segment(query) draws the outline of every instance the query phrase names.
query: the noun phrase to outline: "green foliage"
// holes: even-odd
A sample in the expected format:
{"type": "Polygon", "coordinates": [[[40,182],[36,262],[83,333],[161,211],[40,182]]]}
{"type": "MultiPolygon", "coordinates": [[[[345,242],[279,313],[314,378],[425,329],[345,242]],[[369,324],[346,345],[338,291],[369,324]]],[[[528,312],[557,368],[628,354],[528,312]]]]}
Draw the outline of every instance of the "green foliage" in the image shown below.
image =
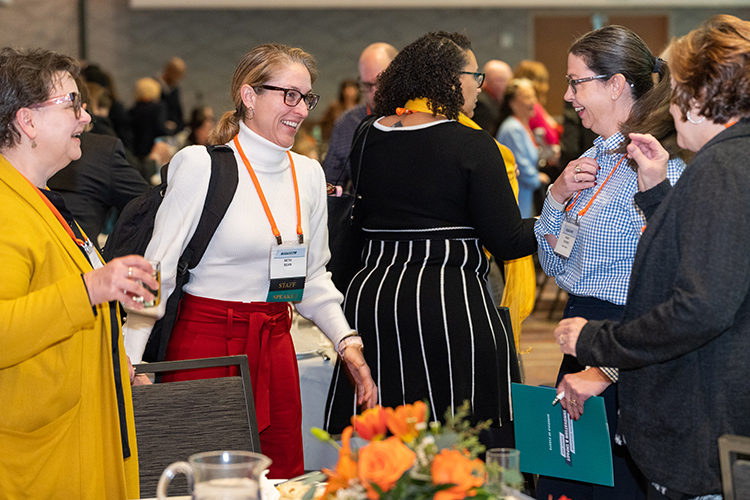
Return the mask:
{"type": "Polygon", "coordinates": [[[486,447],[480,443],[479,438],[480,432],[489,428],[492,422],[491,420],[484,421],[472,426],[469,420],[470,413],[470,403],[467,399],[460,407],[456,409],[455,414],[451,415],[450,409],[446,410],[445,417],[445,427],[456,433],[458,437],[455,448],[464,448],[469,452],[471,459],[477,458],[477,456],[485,451],[486,447]]]}

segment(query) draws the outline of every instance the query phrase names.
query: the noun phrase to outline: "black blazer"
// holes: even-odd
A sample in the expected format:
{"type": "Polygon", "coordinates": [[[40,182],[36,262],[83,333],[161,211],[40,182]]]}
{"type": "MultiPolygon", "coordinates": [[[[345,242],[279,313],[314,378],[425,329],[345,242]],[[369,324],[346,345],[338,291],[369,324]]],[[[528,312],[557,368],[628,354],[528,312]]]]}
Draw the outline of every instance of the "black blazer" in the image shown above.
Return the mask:
{"type": "Polygon", "coordinates": [[[131,200],[149,189],[150,185],[146,182],[137,170],[127,162],[122,141],[116,137],[85,132],[81,136],[82,155],[80,159],[72,162],[48,181],[48,187],[62,194],[67,207],[87,235],[96,243],[96,238],[104,228],[107,216],[111,208],[121,209],[131,200]]]}
{"type": "Polygon", "coordinates": [[[750,435],[750,244],[750,170],[747,159],[750,148],[750,119],[744,119],[711,139],[695,156],[673,188],[666,181],[647,191],[635,194],[635,201],[647,217],[648,224],[638,246],[630,281],[629,292],[622,323],[588,321],[577,342],[578,361],[585,365],[619,367],[620,428],[632,457],[648,480],[690,496],[722,493],[717,438],[724,433],[750,435]]]}

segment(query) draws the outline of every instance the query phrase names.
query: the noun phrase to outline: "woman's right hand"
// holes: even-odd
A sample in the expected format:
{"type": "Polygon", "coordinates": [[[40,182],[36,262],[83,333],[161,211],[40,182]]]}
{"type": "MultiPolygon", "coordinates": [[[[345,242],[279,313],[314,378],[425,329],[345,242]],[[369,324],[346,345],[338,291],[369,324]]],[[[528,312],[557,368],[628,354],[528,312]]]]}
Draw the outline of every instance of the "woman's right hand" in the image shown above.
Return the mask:
{"type": "Polygon", "coordinates": [[[550,193],[558,203],[564,204],[578,191],[592,187],[596,185],[596,178],[600,167],[594,158],[582,157],[570,162],[556,180],[550,189],[550,193]]]}
{"type": "Polygon", "coordinates": [[[631,141],[627,148],[629,158],[633,159],[638,165],[638,178],[639,190],[643,192],[648,190],[663,182],[666,178],[669,155],[656,138],[649,134],[644,134],[630,133],[629,137],[631,141]]]}
{"type": "Polygon", "coordinates": [[[357,400],[364,409],[374,408],[377,403],[377,388],[372,377],[370,369],[366,362],[360,345],[353,344],[346,347],[343,353],[343,359],[351,376],[356,384],[357,400]]]}
{"type": "Polygon", "coordinates": [[[102,267],[85,273],[83,277],[92,306],[115,300],[122,302],[128,308],[139,310],[143,308],[143,304],[135,301],[133,297],[143,297],[147,302],[153,300],[153,295],[135,280],[139,280],[155,290],[160,286],[152,274],[153,270],[146,258],[136,255],[130,255],[114,259],[102,267]]]}

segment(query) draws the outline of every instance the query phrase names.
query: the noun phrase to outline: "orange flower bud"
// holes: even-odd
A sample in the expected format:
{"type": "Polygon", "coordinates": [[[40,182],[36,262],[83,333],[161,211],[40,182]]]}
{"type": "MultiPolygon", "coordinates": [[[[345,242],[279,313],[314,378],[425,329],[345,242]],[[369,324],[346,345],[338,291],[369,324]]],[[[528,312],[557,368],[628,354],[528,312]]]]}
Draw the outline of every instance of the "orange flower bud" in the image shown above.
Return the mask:
{"type": "Polygon", "coordinates": [[[348,487],[351,480],[357,477],[357,462],[353,459],[350,447],[350,441],[353,431],[353,427],[349,426],[342,432],[342,447],[339,452],[339,459],[336,466],[336,470],[323,469],[322,471],[329,476],[323,498],[324,498],[340,489],[348,487]]]}
{"type": "Polygon", "coordinates": [[[468,496],[473,496],[475,489],[483,484],[484,470],[484,465],[480,459],[469,460],[463,453],[456,450],[443,449],[435,458],[431,467],[431,472],[434,484],[454,484],[455,486],[436,493],[435,500],[460,500],[468,496]]]}
{"type": "Polygon", "coordinates": [[[360,415],[352,417],[352,422],[354,429],[361,438],[370,441],[375,441],[383,439],[387,433],[386,414],[382,406],[377,406],[374,408],[366,410],[360,415]]]}
{"type": "Polygon", "coordinates": [[[374,441],[359,450],[359,477],[362,484],[367,490],[369,500],[376,500],[380,497],[371,485],[375,483],[382,491],[386,491],[393,487],[400,477],[413,465],[416,455],[413,451],[406,447],[400,439],[394,436],[382,441],[374,441]]]}
{"type": "Polygon", "coordinates": [[[396,436],[408,443],[419,435],[419,424],[424,424],[426,415],[427,407],[423,401],[418,401],[411,405],[406,405],[398,406],[395,410],[391,408],[386,408],[386,418],[388,429],[396,436]]]}

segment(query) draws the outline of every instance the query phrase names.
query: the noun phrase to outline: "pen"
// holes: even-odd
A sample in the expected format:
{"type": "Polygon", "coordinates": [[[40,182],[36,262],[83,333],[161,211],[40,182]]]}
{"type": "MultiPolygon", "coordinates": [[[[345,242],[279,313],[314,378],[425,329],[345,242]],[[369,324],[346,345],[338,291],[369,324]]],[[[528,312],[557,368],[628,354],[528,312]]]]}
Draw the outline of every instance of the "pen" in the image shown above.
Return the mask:
{"type": "Polygon", "coordinates": [[[558,404],[565,396],[565,392],[563,391],[561,391],[561,392],[557,394],[555,398],[553,399],[552,404],[554,406],[558,404]]]}

